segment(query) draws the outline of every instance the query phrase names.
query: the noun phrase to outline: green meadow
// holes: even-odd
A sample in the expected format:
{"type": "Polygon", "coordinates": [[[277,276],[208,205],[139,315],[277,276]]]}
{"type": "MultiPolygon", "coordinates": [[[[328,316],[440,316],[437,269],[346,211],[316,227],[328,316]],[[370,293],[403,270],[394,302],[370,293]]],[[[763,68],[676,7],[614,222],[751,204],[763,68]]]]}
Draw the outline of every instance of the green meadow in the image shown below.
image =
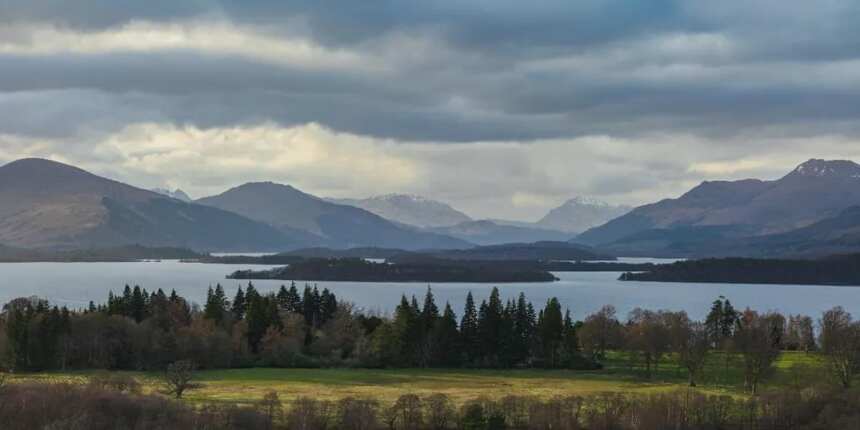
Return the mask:
{"type": "MultiPolygon", "coordinates": [[[[639,367],[631,366],[629,357],[615,352],[609,357],[603,370],[592,371],[546,370],[395,369],[293,369],[257,368],[200,371],[195,375],[200,387],[187,393],[184,400],[196,404],[219,402],[249,404],[259,401],[267,393],[274,391],[285,402],[304,396],[325,400],[336,400],[346,397],[370,397],[390,403],[403,394],[427,395],[442,392],[458,403],[482,397],[497,398],[509,395],[532,396],[543,398],[613,392],[632,394],[643,394],[688,388],[687,375],[669,356],[649,380],[639,367]]],[[[823,361],[818,355],[799,352],[786,352],[781,355],[774,373],[762,386],[764,390],[778,388],[800,388],[825,382],[827,378],[823,361]]],[[[740,357],[715,353],[709,358],[706,371],[695,389],[703,392],[741,397],[748,395],[744,391],[740,357]]],[[[15,375],[12,382],[39,381],[86,383],[92,372],[50,372],[15,375]]],[[[157,392],[162,389],[160,374],[149,372],[123,372],[138,379],[147,393],[157,392]]]]}

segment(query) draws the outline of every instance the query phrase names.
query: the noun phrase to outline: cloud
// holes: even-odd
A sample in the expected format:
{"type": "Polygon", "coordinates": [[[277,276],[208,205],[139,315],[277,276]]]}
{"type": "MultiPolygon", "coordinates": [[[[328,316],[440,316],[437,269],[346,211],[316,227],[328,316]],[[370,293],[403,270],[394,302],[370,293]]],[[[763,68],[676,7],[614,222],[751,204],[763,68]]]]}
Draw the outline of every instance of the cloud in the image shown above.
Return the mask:
{"type": "Polygon", "coordinates": [[[771,142],[754,151],[752,158],[743,158],[751,151],[738,151],[736,146],[715,146],[715,141],[684,135],[654,135],[631,140],[601,136],[523,142],[485,142],[471,143],[403,142],[339,132],[314,123],[285,127],[272,122],[223,128],[203,128],[155,123],[136,123],[104,136],[82,135],[71,138],[36,139],[12,135],[0,135],[0,162],[27,156],[46,156],[83,166],[95,172],[145,188],[162,187],[181,188],[195,196],[215,194],[247,181],[274,181],[293,185],[318,196],[357,197],[397,192],[415,193],[446,201],[478,218],[537,219],[551,208],[576,195],[593,196],[617,203],[644,203],[681,194],[702,180],[751,177],[776,178],[811,156],[847,155],[860,160],[860,145],[854,140],[833,136],[816,140],[811,148],[806,139],[771,142]],[[787,155],[780,157],[764,157],[773,145],[780,145],[787,155]]]}
{"type": "Polygon", "coordinates": [[[502,0],[403,2],[337,0],[330,2],[253,0],[116,2],[111,0],[39,1],[8,0],[0,3],[0,159],[26,154],[72,161],[136,184],[180,186],[200,196],[249,180],[274,179],[323,195],[352,196],[407,191],[445,199],[477,216],[538,218],[545,209],[577,194],[595,195],[619,203],[639,203],[676,195],[703,179],[778,176],[806,158],[856,158],[860,127],[860,3],[848,0],[829,0],[813,3],[761,0],[624,2],[615,0],[551,1],[534,4],[502,0]]]}
{"type": "Polygon", "coordinates": [[[323,47],[305,38],[272,37],[255,28],[242,28],[225,21],[196,21],[161,23],[145,21],[133,21],[121,26],[94,31],[82,32],[50,25],[20,25],[15,28],[7,28],[5,32],[15,35],[0,43],[0,54],[37,56],[78,54],[97,55],[182,51],[191,51],[202,54],[242,58],[289,67],[313,69],[364,69],[373,70],[372,58],[363,57],[351,52],[323,47]]]}

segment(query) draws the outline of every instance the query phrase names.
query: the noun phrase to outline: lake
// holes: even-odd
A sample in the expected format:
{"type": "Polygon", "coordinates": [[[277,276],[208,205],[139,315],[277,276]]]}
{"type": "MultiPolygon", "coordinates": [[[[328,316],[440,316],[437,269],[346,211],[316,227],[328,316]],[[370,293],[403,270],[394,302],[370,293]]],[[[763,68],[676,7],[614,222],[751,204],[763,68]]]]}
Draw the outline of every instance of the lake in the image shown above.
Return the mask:
{"type": "MultiPolygon", "coordinates": [[[[823,310],[839,305],[856,315],[860,315],[860,288],[820,286],[618,282],[619,273],[577,273],[555,273],[562,280],[552,283],[497,284],[504,299],[516,297],[521,291],[539,308],[553,295],[579,319],[607,304],[615,305],[621,318],[635,307],[654,309],[685,310],[694,318],[703,318],[715,298],[722,295],[730,299],[737,308],[750,307],[759,311],[776,310],[786,313],[802,313],[818,318],[823,310]]],[[[221,283],[232,298],[239,281],[225,279],[225,275],[239,269],[264,269],[272,266],[222,265],[162,261],[130,263],[0,263],[0,302],[4,303],[15,297],[34,295],[48,299],[53,303],[77,308],[85,306],[90,300],[100,303],[105,301],[109,290],[120,293],[125,284],[138,285],[151,291],[162,287],[168,294],[172,288],[194,302],[203,304],[208,286],[221,283]]],[[[418,296],[420,303],[427,288],[427,283],[381,283],[317,282],[320,288],[330,288],[340,299],[351,301],[362,309],[390,313],[398,303],[402,294],[418,296]]],[[[457,313],[461,314],[466,292],[472,291],[478,303],[488,296],[493,284],[454,283],[431,285],[439,307],[449,300],[457,313]]],[[[253,281],[259,291],[273,291],[288,281],[261,281],[253,281]]]]}

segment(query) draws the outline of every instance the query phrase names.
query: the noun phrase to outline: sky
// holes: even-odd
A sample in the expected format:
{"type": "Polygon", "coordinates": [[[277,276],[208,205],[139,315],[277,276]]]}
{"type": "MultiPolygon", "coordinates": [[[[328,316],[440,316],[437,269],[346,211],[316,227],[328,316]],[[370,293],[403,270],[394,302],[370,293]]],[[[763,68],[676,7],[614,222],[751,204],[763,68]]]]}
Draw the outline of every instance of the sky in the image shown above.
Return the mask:
{"type": "Polygon", "coordinates": [[[322,197],[363,197],[391,193],[410,193],[445,201],[477,218],[536,219],[573,196],[588,196],[619,204],[641,204],[679,195],[704,180],[780,177],[808,158],[860,159],[860,3],[855,0],[726,0],[646,1],[548,0],[537,2],[498,0],[359,1],[207,0],[5,0],[0,3],[0,164],[30,155],[67,162],[137,186],[181,188],[196,198],[214,194],[245,182],[267,180],[288,184],[322,197]]]}

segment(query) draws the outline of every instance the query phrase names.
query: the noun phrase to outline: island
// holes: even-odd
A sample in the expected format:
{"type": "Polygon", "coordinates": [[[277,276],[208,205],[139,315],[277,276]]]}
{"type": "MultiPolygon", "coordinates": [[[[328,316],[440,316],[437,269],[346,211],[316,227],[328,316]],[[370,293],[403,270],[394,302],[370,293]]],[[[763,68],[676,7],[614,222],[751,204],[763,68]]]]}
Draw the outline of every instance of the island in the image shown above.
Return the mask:
{"type": "Polygon", "coordinates": [[[227,279],[267,279],[309,281],[383,282],[426,282],[439,283],[462,282],[485,283],[548,282],[559,280],[552,274],[528,264],[509,264],[510,262],[428,260],[408,263],[377,263],[358,258],[311,258],[282,267],[268,270],[240,270],[228,275],[227,279]]]}
{"type": "Polygon", "coordinates": [[[656,265],[644,271],[623,273],[619,278],[623,281],[672,282],[714,283],[761,284],[841,285],[846,286],[860,285],[860,254],[849,254],[809,260],[734,258],[707,259],[680,261],[672,264],[656,265]]]}

